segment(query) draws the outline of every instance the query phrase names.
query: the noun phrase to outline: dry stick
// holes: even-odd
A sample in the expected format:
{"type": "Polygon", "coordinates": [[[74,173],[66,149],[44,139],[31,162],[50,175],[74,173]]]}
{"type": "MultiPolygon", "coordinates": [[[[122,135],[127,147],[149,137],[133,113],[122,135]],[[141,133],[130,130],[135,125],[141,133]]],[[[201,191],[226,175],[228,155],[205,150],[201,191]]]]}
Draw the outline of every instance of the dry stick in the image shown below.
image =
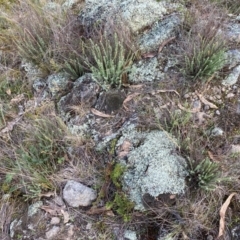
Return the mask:
{"type": "Polygon", "coordinates": [[[233,192],[233,193],[229,195],[229,196],[222,206],[219,213],[220,213],[220,220],[219,231],[218,238],[219,238],[224,235],[225,227],[225,217],[226,211],[230,203],[233,196],[238,194],[235,192],[233,192]]]}
{"type": "Polygon", "coordinates": [[[162,51],[163,47],[173,40],[177,38],[175,37],[176,36],[172,37],[164,41],[160,46],[158,50],[158,54],[162,51]]]}
{"type": "Polygon", "coordinates": [[[168,39],[161,43],[159,47],[158,52],[157,54],[153,52],[147,53],[142,55],[143,58],[150,58],[154,57],[161,52],[164,46],[168,44],[168,43],[176,38],[177,37],[172,37],[168,39]]]}

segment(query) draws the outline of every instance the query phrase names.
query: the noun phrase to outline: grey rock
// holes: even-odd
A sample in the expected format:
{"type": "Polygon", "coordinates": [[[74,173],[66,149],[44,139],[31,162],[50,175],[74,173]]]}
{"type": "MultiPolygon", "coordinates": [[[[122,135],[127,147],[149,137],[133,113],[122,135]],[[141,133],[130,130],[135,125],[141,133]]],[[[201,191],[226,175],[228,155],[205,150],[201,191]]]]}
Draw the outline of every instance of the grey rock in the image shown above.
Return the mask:
{"type": "Polygon", "coordinates": [[[79,2],[79,0],[67,0],[62,4],[62,8],[65,10],[71,9],[73,5],[79,2]]]}
{"type": "Polygon", "coordinates": [[[88,118],[90,108],[95,106],[97,101],[97,97],[100,92],[100,88],[98,84],[92,80],[92,74],[86,74],[81,77],[74,82],[72,90],[66,96],[62,97],[58,103],[58,107],[59,113],[61,117],[67,125],[71,133],[75,135],[85,136],[85,135],[89,134],[90,128],[90,124],[88,118]],[[81,114],[74,114],[73,108],[79,107],[81,114]]]}
{"type": "Polygon", "coordinates": [[[46,219],[44,219],[44,214],[45,214],[40,208],[43,204],[42,200],[37,202],[29,206],[27,211],[22,215],[20,219],[15,219],[10,225],[10,235],[12,239],[16,239],[18,234],[24,236],[24,239],[37,239],[37,235],[38,237],[46,227],[47,221],[46,223],[46,219]]]}
{"type": "Polygon", "coordinates": [[[227,28],[227,30],[226,34],[227,38],[231,41],[234,41],[238,43],[240,42],[240,23],[234,23],[230,22],[227,28]]]}
{"type": "Polygon", "coordinates": [[[168,13],[166,6],[166,1],[156,2],[158,1],[152,0],[127,0],[121,2],[120,7],[122,17],[125,22],[129,23],[131,29],[135,33],[144,28],[151,25],[168,13]]]}
{"type": "Polygon", "coordinates": [[[152,51],[156,51],[163,42],[168,39],[175,36],[176,35],[176,31],[180,24],[181,24],[181,20],[179,16],[175,14],[170,16],[169,16],[162,20],[160,20],[154,24],[150,30],[146,32],[141,36],[138,38],[137,43],[142,53],[150,52],[152,51]]]}
{"type": "Polygon", "coordinates": [[[61,227],[53,226],[50,230],[46,232],[46,238],[48,239],[52,239],[58,235],[60,228],[61,227]]]}
{"type": "Polygon", "coordinates": [[[234,226],[231,230],[231,232],[232,238],[230,239],[236,240],[240,239],[240,225],[236,225],[238,226],[234,226]]]}
{"type": "Polygon", "coordinates": [[[43,75],[42,71],[35,65],[25,60],[23,60],[21,64],[21,66],[26,72],[27,73],[26,76],[28,78],[29,82],[33,82],[36,78],[39,78],[39,76],[43,75]]]}
{"type": "Polygon", "coordinates": [[[240,65],[239,65],[235,67],[232,71],[227,78],[222,81],[222,84],[226,86],[231,86],[237,83],[238,79],[240,75],[240,65]]]}
{"type": "Polygon", "coordinates": [[[72,90],[65,96],[61,98],[58,104],[60,115],[64,116],[67,112],[71,111],[71,107],[83,104],[84,106],[89,107],[93,107],[95,104],[97,100],[97,96],[100,92],[100,88],[97,83],[95,83],[92,79],[92,75],[90,74],[85,74],[74,82],[72,90]]]}
{"type": "Polygon", "coordinates": [[[20,220],[16,219],[15,220],[11,222],[10,227],[10,236],[12,239],[15,235],[15,230],[19,228],[21,226],[22,222],[21,218],[20,220]]]}
{"type": "Polygon", "coordinates": [[[51,225],[55,225],[60,223],[61,219],[60,221],[60,218],[56,217],[53,217],[50,222],[51,225]]]}
{"type": "Polygon", "coordinates": [[[37,213],[39,209],[43,204],[43,202],[41,201],[39,201],[29,206],[28,211],[28,217],[30,217],[37,213]]]}
{"type": "Polygon", "coordinates": [[[113,230],[115,237],[114,239],[119,240],[135,240],[139,239],[137,237],[137,233],[136,233],[137,231],[132,230],[128,229],[124,229],[117,227],[116,226],[113,230]]]}
{"type": "Polygon", "coordinates": [[[219,110],[216,110],[215,113],[216,115],[220,115],[221,114],[219,110]]]}
{"type": "Polygon", "coordinates": [[[229,66],[229,70],[230,69],[240,64],[240,50],[236,49],[232,50],[230,50],[226,52],[226,64],[230,65],[229,66]]]}
{"type": "Polygon", "coordinates": [[[151,82],[164,79],[165,75],[164,73],[160,71],[158,61],[156,57],[148,59],[142,60],[132,65],[131,72],[129,75],[129,81],[134,83],[151,82]]]}
{"type": "Polygon", "coordinates": [[[176,141],[170,134],[160,131],[153,131],[149,133],[141,133],[137,132],[133,129],[129,128],[119,140],[119,147],[126,139],[131,142],[135,148],[127,155],[127,159],[126,165],[127,169],[123,176],[123,189],[128,193],[131,200],[136,204],[134,209],[141,210],[145,210],[142,200],[143,196],[147,194],[153,197],[156,197],[164,193],[179,194],[184,193],[185,185],[185,178],[187,174],[186,169],[186,163],[185,159],[178,155],[175,150],[176,148],[176,141]]]}
{"type": "Polygon", "coordinates": [[[116,19],[117,14],[117,9],[119,5],[119,1],[117,0],[86,0],[84,9],[79,13],[78,19],[85,27],[92,28],[96,22],[96,21],[101,22],[106,22],[106,19],[110,18],[115,19],[116,19]]]}
{"type": "Polygon", "coordinates": [[[127,240],[138,240],[136,232],[131,230],[125,230],[124,235],[124,239],[127,240]]]}
{"type": "Polygon", "coordinates": [[[215,137],[219,136],[223,136],[224,132],[221,128],[217,127],[215,127],[211,130],[210,135],[210,136],[215,137]]]}
{"type": "Polygon", "coordinates": [[[226,96],[226,98],[230,99],[228,98],[232,98],[236,95],[233,93],[228,93],[226,96]]]}
{"type": "Polygon", "coordinates": [[[78,182],[71,180],[69,181],[68,181],[63,190],[63,197],[66,202],[72,207],[87,206],[91,205],[92,201],[96,199],[97,195],[95,191],[92,189],[78,182]]]}
{"type": "Polygon", "coordinates": [[[60,93],[66,90],[67,84],[68,86],[69,80],[70,78],[68,74],[64,73],[56,73],[51,75],[47,78],[47,82],[48,88],[53,97],[57,96],[60,93]]]}
{"type": "Polygon", "coordinates": [[[194,101],[193,101],[191,105],[192,105],[191,108],[193,110],[197,112],[199,112],[201,109],[202,105],[200,100],[196,100],[194,101]]]}
{"type": "Polygon", "coordinates": [[[49,97],[51,97],[48,90],[46,81],[44,79],[40,78],[36,78],[34,81],[32,87],[33,85],[34,93],[35,101],[34,105],[36,106],[40,104],[41,102],[51,98],[49,97]]]}
{"type": "Polygon", "coordinates": [[[232,144],[230,149],[230,153],[235,154],[239,154],[240,152],[240,145],[236,145],[232,144]]]}

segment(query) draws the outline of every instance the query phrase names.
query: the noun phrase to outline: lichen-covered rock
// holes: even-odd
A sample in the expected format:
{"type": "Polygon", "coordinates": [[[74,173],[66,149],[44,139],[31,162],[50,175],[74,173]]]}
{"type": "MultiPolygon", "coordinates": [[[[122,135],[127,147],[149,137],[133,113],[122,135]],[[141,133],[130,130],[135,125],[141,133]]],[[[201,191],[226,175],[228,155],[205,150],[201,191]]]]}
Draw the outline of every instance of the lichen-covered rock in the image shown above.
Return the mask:
{"type": "Polygon", "coordinates": [[[169,14],[168,8],[172,10],[176,9],[176,5],[166,1],[162,1],[158,2],[155,0],[147,0],[149,1],[141,0],[127,0],[123,1],[117,0],[86,0],[86,4],[84,9],[81,12],[79,16],[79,21],[85,26],[90,27],[94,26],[96,21],[102,22],[106,22],[107,18],[117,22],[120,20],[128,23],[131,30],[135,33],[151,25],[157,21],[163,18],[164,15],[169,14]]]}
{"type": "Polygon", "coordinates": [[[97,101],[97,97],[100,92],[100,86],[92,80],[92,74],[85,74],[74,82],[72,89],[66,96],[62,97],[58,103],[58,107],[59,113],[61,117],[67,125],[69,129],[72,134],[77,134],[82,136],[87,134],[89,131],[89,124],[87,118],[91,107],[95,105],[97,101]]]}
{"type": "Polygon", "coordinates": [[[236,49],[232,50],[230,50],[226,52],[226,64],[229,65],[229,69],[230,69],[240,64],[240,50],[236,49]]]}
{"type": "Polygon", "coordinates": [[[228,25],[227,33],[226,35],[229,40],[238,43],[240,42],[240,23],[234,22],[236,23],[232,23],[228,25]]]}
{"type": "Polygon", "coordinates": [[[156,51],[163,42],[172,37],[176,36],[177,29],[181,23],[181,19],[178,15],[174,14],[174,15],[169,16],[162,20],[160,20],[155,23],[154,24],[150,30],[141,35],[137,41],[137,43],[142,53],[144,53],[152,51],[156,51]]]}
{"type": "Polygon", "coordinates": [[[92,189],[78,182],[71,180],[69,181],[68,181],[63,190],[63,197],[66,202],[72,207],[87,206],[91,205],[92,201],[96,199],[97,195],[96,192],[92,189]]]}
{"type": "Polygon", "coordinates": [[[68,74],[64,73],[56,73],[58,74],[53,74],[48,77],[47,80],[48,88],[53,97],[57,96],[60,93],[66,90],[67,84],[68,86],[69,80],[70,78],[68,74]]]}
{"type": "Polygon", "coordinates": [[[176,140],[168,133],[161,131],[153,131],[149,133],[141,133],[137,132],[133,129],[130,128],[124,132],[118,143],[119,147],[126,139],[133,144],[133,150],[131,150],[127,156],[127,161],[125,162],[127,169],[123,177],[123,189],[128,193],[131,200],[135,202],[135,209],[140,210],[145,210],[142,200],[143,196],[147,194],[153,197],[157,197],[161,194],[165,193],[178,194],[184,193],[185,186],[185,178],[187,174],[186,169],[186,160],[176,153],[176,140]]]}
{"type": "Polygon", "coordinates": [[[167,15],[166,2],[164,1],[158,2],[154,0],[125,0],[127,1],[122,1],[120,5],[121,17],[122,15],[123,20],[128,23],[133,32],[137,32],[142,29],[153,24],[154,23],[158,20],[162,18],[166,13],[167,15]]]}
{"type": "Polygon", "coordinates": [[[137,240],[137,235],[135,231],[129,230],[125,230],[124,235],[124,240],[137,240]]]}
{"type": "Polygon", "coordinates": [[[238,79],[240,75],[240,65],[236,66],[228,76],[227,78],[222,81],[222,84],[225,86],[231,86],[237,83],[238,79]]]}
{"type": "Polygon", "coordinates": [[[93,107],[95,104],[97,100],[97,95],[99,94],[100,90],[100,89],[99,85],[92,80],[92,75],[90,74],[85,74],[74,82],[72,90],[65,96],[60,99],[58,106],[59,106],[59,110],[61,115],[67,112],[71,111],[71,107],[83,104],[84,106],[89,107],[93,107]]]}
{"type": "Polygon", "coordinates": [[[158,61],[156,57],[152,57],[154,58],[149,58],[144,60],[140,60],[140,61],[132,65],[131,69],[131,73],[129,75],[129,81],[135,83],[152,82],[158,80],[158,81],[164,79],[165,74],[162,72],[160,70],[158,61]]]}

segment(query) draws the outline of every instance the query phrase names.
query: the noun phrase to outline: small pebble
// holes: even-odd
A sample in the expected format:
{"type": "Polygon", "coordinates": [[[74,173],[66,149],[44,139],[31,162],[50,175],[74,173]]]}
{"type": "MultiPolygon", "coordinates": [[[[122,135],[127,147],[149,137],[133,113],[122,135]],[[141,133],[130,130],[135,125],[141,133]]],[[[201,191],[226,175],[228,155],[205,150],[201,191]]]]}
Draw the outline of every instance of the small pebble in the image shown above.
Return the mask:
{"type": "Polygon", "coordinates": [[[220,111],[218,110],[217,109],[215,113],[217,114],[215,115],[220,115],[220,111]]]}
{"type": "Polygon", "coordinates": [[[224,86],[222,89],[222,92],[225,92],[226,90],[224,86]]]}
{"type": "Polygon", "coordinates": [[[221,95],[216,95],[217,100],[218,99],[221,99],[221,95]]]}
{"type": "Polygon", "coordinates": [[[51,220],[50,224],[53,225],[59,224],[60,222],[60,218],[56,217],[53,217],[51,220]]]}
{"type": "Polygon", "coordinates": [[[92,229],[92,223],[87,223],[86,228],[88,230],[92,229]]]}
{"type": "Polygon", "coordinates": [[[211,96],[209,96],[209,100],[212,101],[215,99],[211,96]]]}
{"type": "Polygon", "coordinates": [[[224,131],[220,128],[219,127],[215,127],[215,128],[211,130],[211,136],[222,136],[224,133],[224,131]]]}
{"type": "Polygon", "coordinates": [[[195,100],[192,104],[192,109],[194,110],[198,110],[198,112],[201,108],[201,102],[199,100],[195,100]]]}
{"type": "Polygon", "coordinates": [[[184,95],[185,100],[186,99],[190,97],[190,94],[188,93],[184,95]]]}
{"type": "Polygon", "coordinates": [[[210,109],[209,105],[205,105],[204,108],[205,112],[206,111],[210,109]]]}
{"type": "Polygon", "coordinates": [[[226,96],[226,98],[232,98],[236,95],[233,93],[228,93],[226,96]]]}

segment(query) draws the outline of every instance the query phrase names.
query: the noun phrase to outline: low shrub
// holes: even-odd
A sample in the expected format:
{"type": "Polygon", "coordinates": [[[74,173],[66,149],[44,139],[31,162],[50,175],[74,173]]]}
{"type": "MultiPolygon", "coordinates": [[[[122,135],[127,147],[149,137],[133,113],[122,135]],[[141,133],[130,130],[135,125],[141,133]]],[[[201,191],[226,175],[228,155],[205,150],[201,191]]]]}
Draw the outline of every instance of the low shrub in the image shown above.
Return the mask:
{"type": "Polygon", "coordinates": [[[112,36],[104,32],[101,39],[98,43],[90,39],[88,44],[85,44],[86,51],[87,53],[85,54],[86,58],[85,63],[92,72],[96,82],[105,89],[112,87],[121,87],[122,83],[122,78],[123,74],[129,71],[129,66],[131,65],[134,58],[134,53],[127,50],[121,42],[116,32],[112,36]]]}
{"type": "Polygon", "coordinates": [[[216,37],[210,40],[200,36],[189,39],[188,42],[192,42],[189,48],[184,57],[183,65],[183,69],[182,71],[186,77],[193,80],[200,79],[204,79],[213,75],[214,73],[222,68],[225,62],[225,54],[226,50],[224,42],[220,40],[216,37]]]}
{"type": "Polygon", "coordinates": [[[221,29],[224,25],[225,13],[219,9],[216,5],[212,4],[207,1],[202,2],[204,3],[195,2],[191,7],[185,14],[185,20],[183,24],[183,38],[181,44],[180,42],[181,48],[180,59],[181,63],[180,70],[184,75],[188,79],[194,80],[199,79],[204,80],[212,75],[223,67],[225,60],[226,43],[224,37],[221,33],[221,29]]]}

